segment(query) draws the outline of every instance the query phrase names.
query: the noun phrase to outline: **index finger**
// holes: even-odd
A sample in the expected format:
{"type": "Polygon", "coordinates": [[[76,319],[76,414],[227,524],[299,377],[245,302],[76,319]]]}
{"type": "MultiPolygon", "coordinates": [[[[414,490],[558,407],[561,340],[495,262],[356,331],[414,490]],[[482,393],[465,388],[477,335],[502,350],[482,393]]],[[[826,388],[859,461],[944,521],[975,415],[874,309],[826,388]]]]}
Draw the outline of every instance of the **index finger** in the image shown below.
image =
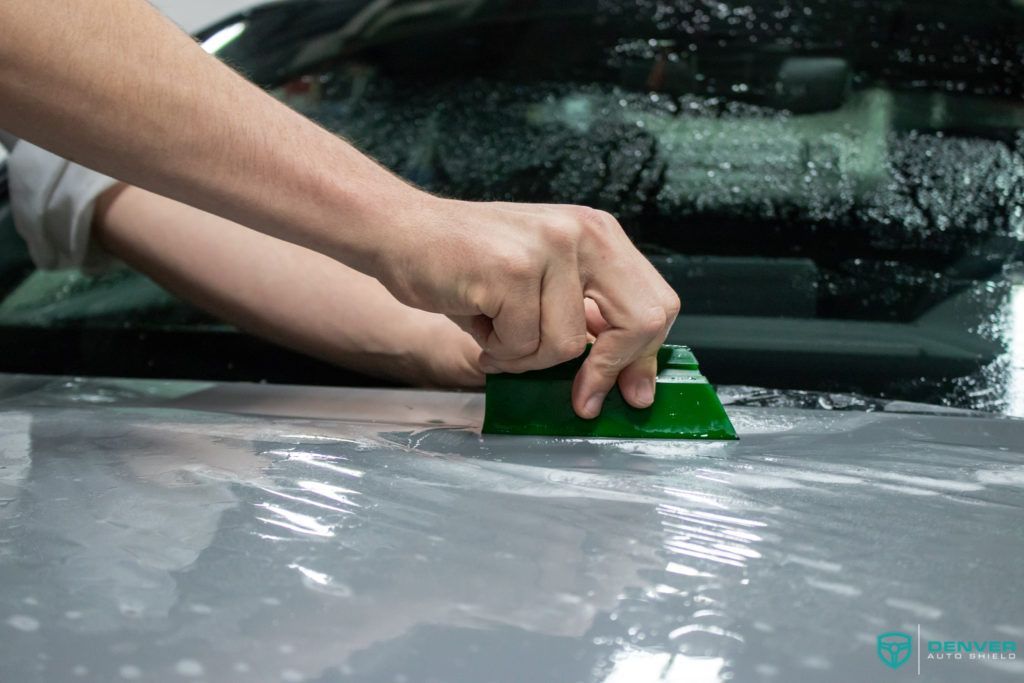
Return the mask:
{"type": "Polygon", "coordinates": [[[586,419],[594,418],[599,414],[607,394],[618,381],[625,400],[634,407],[643,408],[653,404],[658,351],[667,333],[668,325],[664,309],[657,306],[649,308],[646,318],[641,325],[632,329],[614,328],[608,329],[598,335],[588,356],[581,367],[574,381],[572,396],[573,406],[578,415],[586,419]]]}
{"type": "Polygon", "coordinates": [[[579,415],[585,418],[596,417],[608,392],[618,382],[624,398],[632,407],[643,408],[649,406],[654,398],[657,353],[678,313],[680,299],[650,263],[633,245],[615,220],[611,219],[589,258],[604,267],[587,270],[593,274],[586,286],[585,295],[593,299],[609,327],[598,334],[591,352],[578,373],[573,390],[573,405],[579,415]],[[609,259],[608,252],[615,254],[609,259]]]}

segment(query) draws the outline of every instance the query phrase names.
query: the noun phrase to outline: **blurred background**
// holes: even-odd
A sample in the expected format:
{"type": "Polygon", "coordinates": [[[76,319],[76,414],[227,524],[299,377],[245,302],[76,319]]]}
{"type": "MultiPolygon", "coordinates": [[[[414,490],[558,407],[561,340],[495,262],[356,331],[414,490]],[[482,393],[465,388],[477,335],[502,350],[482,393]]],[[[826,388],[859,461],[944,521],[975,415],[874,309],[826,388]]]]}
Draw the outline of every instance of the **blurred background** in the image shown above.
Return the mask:
{"type": "Polygon", "coordinates": [[[256,4],[246,0],[151,0],[151,4],[158,8],[185,30],[191,33],[199,30],[207,25],[232,13],[256,4]]]}

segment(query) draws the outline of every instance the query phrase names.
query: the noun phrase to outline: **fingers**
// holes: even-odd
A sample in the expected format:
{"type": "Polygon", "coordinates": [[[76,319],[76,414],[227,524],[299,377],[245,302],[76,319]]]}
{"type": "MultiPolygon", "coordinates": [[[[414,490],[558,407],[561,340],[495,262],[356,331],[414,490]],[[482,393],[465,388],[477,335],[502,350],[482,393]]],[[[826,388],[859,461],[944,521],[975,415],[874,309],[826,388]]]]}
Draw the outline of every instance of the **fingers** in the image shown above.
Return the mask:
{"type": "Polygon", "coordinates": [[[485,315],[467,316],[463,316],[449,315],[448,318],[464,331],[469,333],[479,348],[483,348],[492,332],[493,332],[493,325],[491,319],[485,315]]]}
{"type": "Polygon", "coordinates": [[[588,215],[592,238],[581,251],[581,269],[591,275],[585,286],[585,294],[595,302],[597,311],[588,312],[588,323],[599,330],[590,354],[578,373],[573,390],[573,406],[579,416],[590,419],[598,414],[607,394],[617,381],[626,402],[639,409],[650,406],[654,399],[657,353],[678,313],[679,301],[675,293],[652,266],[632,244],[616,221],[606,213],[594,212],[588,215]]]}
{"type": "Polygon", "coordinates": [[[611,328],[611,326],[604,318],[596,302],[590,298],[586,298],[584,302],[587,330],[589,334],[596,338],[600,334],[611,328]]]}
{"type": "Polygon", "coordinates": [[[486,371],[519,372],[549,367],[576,357],[583,353],[587,342],[587,326],[582,287],[576,270],[568,267],[550,269],[543,280],[540,311],[541,319],[541,339],[536,352],[524,357],[513,359],[499,359],[488,347],[480,360],[486,371]]]}
{"type": "Polygon", "coordinates": [[[657,353],[660,347],[660,341],[651,352],[642,356],[622,370],[618,377],[619,388],[627,403],[637,408],[647,408],[653,403],[655,394],[657,369],[657,353]]]}
{"type": "Polygon", "coordinates": [[[598,415],[608,393],[617,381],[626,402],[637,408],[649,407],[654,399],[655,377],[657,370],[657,353],[666,331],[664,312],[660,307],[649,308],[647,319],[639,329],[611,328],[598,335],[590,353],[578,373],[573,385],[572,400],[574,409],[581,418],[592,419],[598,415]]]}
{"type": "Polygon", "coordinates": [[[489,358],[499,362],[516,360],[531,356],[537,352],[541,344],[541,280],[533,273],[524,268],[522,273],[516,272],[511,273],[512,286],[507,290],[490,322],[492,328],[482,345],[489,358]]]}

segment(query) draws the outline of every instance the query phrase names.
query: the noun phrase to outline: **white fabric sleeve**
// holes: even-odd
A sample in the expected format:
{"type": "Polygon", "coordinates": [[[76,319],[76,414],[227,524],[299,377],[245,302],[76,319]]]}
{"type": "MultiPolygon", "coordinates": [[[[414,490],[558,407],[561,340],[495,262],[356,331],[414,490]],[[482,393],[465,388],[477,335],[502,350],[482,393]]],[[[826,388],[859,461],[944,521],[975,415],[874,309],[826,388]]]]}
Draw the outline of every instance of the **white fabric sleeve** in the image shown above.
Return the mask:
{"type": "Polygon", "coordinates": [[[79,268],[91,272],[102,270],[116,262],[89,239],[96,200],[103,192],[117,184],[117,180],[73,163],[24,140],[18,140],[7,158],[11,209],[17,230],[27,243],[30,254],[37,267],[44,269],[79,268]]]}

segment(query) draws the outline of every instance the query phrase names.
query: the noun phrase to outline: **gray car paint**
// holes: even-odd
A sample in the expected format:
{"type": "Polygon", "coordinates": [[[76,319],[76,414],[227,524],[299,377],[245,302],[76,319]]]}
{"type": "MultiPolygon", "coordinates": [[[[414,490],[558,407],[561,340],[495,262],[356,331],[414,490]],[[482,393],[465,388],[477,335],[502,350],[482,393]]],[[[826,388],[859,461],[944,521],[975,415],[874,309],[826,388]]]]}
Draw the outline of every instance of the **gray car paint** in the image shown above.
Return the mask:
{"type": "MultiPolygon", "coordinates": [[[[480,394],[0,376],[0,680],[421,681],[630,681],[874,681],[916,673],[916,658],[894,673],[875,656],[875,636],[895,629],[930,639],[1024,641],[1021,496],[1024,491],[1024,421],[960,413],[917,414],[923,407],[896,403],[877,413],[730,406],[739,442],[676,442],[482,437],[480,394]]],[[[1024,676],[1021,660],[936,662],[922,657],[923,680],[1010,681],[1024,676]]]]}

